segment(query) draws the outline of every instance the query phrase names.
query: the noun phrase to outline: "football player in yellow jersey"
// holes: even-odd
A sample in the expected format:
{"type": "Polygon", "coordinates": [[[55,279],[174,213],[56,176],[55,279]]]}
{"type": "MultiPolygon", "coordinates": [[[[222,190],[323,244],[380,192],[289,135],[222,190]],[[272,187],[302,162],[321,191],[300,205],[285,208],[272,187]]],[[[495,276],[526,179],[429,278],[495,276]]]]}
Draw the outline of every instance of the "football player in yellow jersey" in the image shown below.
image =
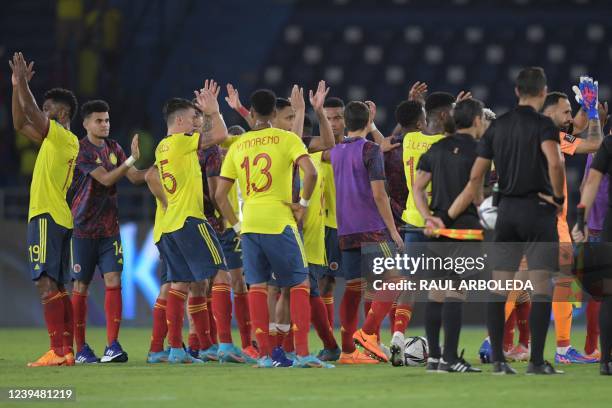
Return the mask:
{"type": "Polygon", "coordinates": [[[206,304],[207,279],[214,277],[219,269],[225,269],[224,257],[215,232],[205,220],[201,171],[196,150],[203,145],[222,142],[227,136],[227,130],[220,114],[217,100],[218,88],[214,81],[206,81],[204,88],[196,92],[197,105],[185,99],[173,98],[165,104],[164,113],[168,128],[168,136],[161,141],[155,150],[156,164],[168,202],[166,211],[161,221],[161,254],[168,271],[168,280],[172,283],[168,294],[166,314],[170,351],[168,358],[169,363],[195,363],[203,361],[192,357],[182,348],[182,326],[186,298],[189,289],[192,295],[189,302],[189,313],[193,319],[200,342],[204,345],[209,325],[206,304]],[[210,120],[210,131],[201,137],[199,133],[191,133],[197,125],[198,117],[196,107],[210,120]]]}
{"type": "MultiPolygon", "coordinates": [[[[451,113],[455,99],[453,95],[443,92],[434,92],[426,98],[425,102],[426,128],[422,131],[409,132],[405,135],[403,141],[403,154],[404,168],[408,185],[409,194],[406,204],[406,208],[402,216],[408,227],[414,227],[419,228],[424,226],[424,221],[415,205],[413,197],[411,193],[416,175],[416,169],[420,156],[427,151],[431,145],[445,136],[445,133],[452,133],[454,130],[454,124],[451,113]]],[[[407,248],[409,242],[421,242],[425,239],[423,234],[419,232],[409,232],[404,235],[407,248]]],[[[427,186],[428,198],[431,194],[431,186],[427,186]]]]}
{"type": "Polygon", "coordinates": [[[273,270],[280,287],[291,287],[290,305],[292,328],[294,335],[297,358],[293,365],[297,367],[326,367],[324,363],[309,354],[308,345],[308,334],[310,322],[309,287],[307,261],[297,224],[302,221],[316,182],[317,174],[305,147],[296,134],[271,127],[276,113],[276,95],[270,90],[258,90],[252,95],[250,114],[255,122],[253,130],[242,135],[239,141],[231,146],[224,161],[216,195],[216,199],[223,216],[229,221],[236,232],[242,232],[243,259],[247,283],[250,285],[249,302],[251,317],[260,352],[259,367],[273,367],[270,342],[268,336],[269,314],[267,303],[267,285],[273,270]],[[227,197],[234,180],[238,180],[244,200],[242,224],[238,221],[227,197]],[[304,172],[303,196],[299,204],[291,203],[292,170],[295,162],[304,172]]]}
{"type": "Polygon", "coordinates": [[[77,101],[73,93],[65,89],[55,88],[45,94],[42,112],[38,107],[28,85],[34,73],[33,62],[27,63],[22,53],[15,53],[9,63],[12,70],[12,111],[15,130],[41,146],[36,161],[30,191],[30,201],[27,234],[29,262],[32,279],[37,287],[43,305],[45,320],[50,339],[50,350],[28,367],[74,365],[73,342],[73,323],[71,302],[64,285],[69,281],[70,239],[74,222],[65,196],[71,184],[75,162],[79,151],[79,140],[70,130],[70,123],[77,111],[77,101]]]}
{"type": "Polygon", "coordinates": [[[153,327],[149,352],[147,356],[147,363],[158,363],[167,362],[169,352],[164,349],[163,344],[167,333],[166,310],[168,292],[170,287],[170,283],[167,278],[167,267],[161,256],[162,249],[159,243],[161,236],[162,219],[165,213],[167,206],[167,200],[157,168],[153,166],[146,171],[145,180],[151,192],[156,197],[156,209],[153,233],[153,240],[160,253],[160,289],[159,294],[153,307],[153,327]]]}

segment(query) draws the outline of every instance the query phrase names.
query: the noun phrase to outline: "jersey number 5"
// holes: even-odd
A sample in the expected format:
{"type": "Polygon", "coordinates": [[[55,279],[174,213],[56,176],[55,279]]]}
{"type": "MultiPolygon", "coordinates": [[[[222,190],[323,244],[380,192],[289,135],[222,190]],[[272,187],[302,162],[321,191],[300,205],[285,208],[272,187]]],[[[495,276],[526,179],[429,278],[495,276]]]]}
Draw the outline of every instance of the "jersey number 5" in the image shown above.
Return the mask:
{"type": "Polygon", "coordinates": [[[260,153],[254,157],[252,164],[253,166],[257,166],[258,162],[264,160],[265,162],[264,166],[260,170],[262,175],[266,176],[266,182],[262,187],[258,187],[254,182],[251,182],[251,174],[249,158],[250,157],[246,156],[241,164],[241,168],[245,169],[246,177],[246,183],[247,195],[251,195],[251,191],[258,193],[267,191],[271,187],[272,183],[272,176],[269,171],[272,164],[272,160],[270,156],[266,153],[260,153]]]}
{"type": "Polygon", "coordinates": [[[163,159],[165,160],[160,161],[160,166],[162,181],[162,183],[165,189],[169,194],[173,194],[176,190],[177,186],[177,182],[175,178],[171,173],[164,171],[164,165],[168,164],[168,159],[163,159]]]}

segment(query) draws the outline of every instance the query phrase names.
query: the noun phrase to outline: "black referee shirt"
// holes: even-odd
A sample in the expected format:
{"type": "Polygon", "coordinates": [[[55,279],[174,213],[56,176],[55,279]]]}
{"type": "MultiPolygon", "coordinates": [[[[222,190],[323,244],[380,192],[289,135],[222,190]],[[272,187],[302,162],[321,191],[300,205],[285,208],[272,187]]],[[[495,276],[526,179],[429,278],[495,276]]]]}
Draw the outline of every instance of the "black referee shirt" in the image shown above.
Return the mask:
{"type": "MultiPolygon", "coordinates": [[[[417,169],[432,174],[432,197],[430,208],[436,216],[448,210],[458,195],[462,192],[470,177],[470,173],[477,156],[477,143],[470,134],[455,133],[433,144],[428,151],[421,156],[417,169]]],[[[481,229],[477,212],[475,205],[471,204],[452,224],[452,228],[468,228],[481,229]]]]}
{"type": "Polygon", "coordinates": [[[552,189],[548,173],[547,161],[541,147],[542,142],[549,140],[559,143],[559,131],[551,119],[537,112],[531,106],[518,106],[509,112],[501,116],[493,122],[479,143],[477,151],[479,157],[494,161],[501,195],[506,196],[523,197],[539,193],[552,194],[552,189]]]}

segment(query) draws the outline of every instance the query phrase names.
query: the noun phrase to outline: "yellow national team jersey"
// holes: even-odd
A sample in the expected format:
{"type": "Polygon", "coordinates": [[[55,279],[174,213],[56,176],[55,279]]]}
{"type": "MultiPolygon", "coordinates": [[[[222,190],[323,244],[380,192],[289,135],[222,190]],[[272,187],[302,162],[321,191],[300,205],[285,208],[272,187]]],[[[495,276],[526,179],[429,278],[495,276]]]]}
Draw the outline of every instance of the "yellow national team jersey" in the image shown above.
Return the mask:
{"type": "Polygon", "coordinates": [[[280,234],[287,225],[296,225],[291,209],[286,203],[291,203],[292,195],[292,185],[293,163],[299,158],[308,154],[302,140],[294,133],[275,128],[266,128],[260,130],[247,132],[241,135],[240,139],[229,148],[221,170],[221,177],[239,181],[239,186],[244,203],[243,210],[242,232],[249,233],[280,234]]]}
{"type": "MultiPolygon", "coordinates": [[[[424,227],[424,221],[416,207],[412,193],[413,189],[413,185],[416,178],[416,171],[419,159],[432,145],[444,137],[442,134],[436,135],[426,135],[421,132],[410,132],[405,135],[403,141],[403,157],[404,167],[407,183],[409,193],[405,209],[402,215],[402,219],[407,223],[417,227],[424,227]]],[[[428,203],[431,201],[431,183],[426,188],[428,203]]]]}
{"type": "Polygon", "coordinates": [[[33,175],[30,191],[29,220],[38,215],[49,213],[56,223],[68,229],[73,228],[73,220],[71,212],[66,200],[66,193],[72,182],[75,165],[79,150],[79,140],[72,132],[66,129],[54,120],[50,120],[47,136],[44,138],[36,160],[33,175]]]}
{"type": "Polygon", "coordinates": [[[324,186],[323,191],[325,207],[324,208],[324,216],[325,226],[337,229],[336,210],[336,192],[332,163],[325,162],[321,162],[321,174],[324,180],[324,186]]]}
{"type": "Polygon", "coordinates": [[[167,198],[168,204],[161,226],[161,233],[168,233],[176,231],[183,227],[186,218],[191,217],[205,219],[204,212],[202,176],[201,169],[198,159],[197,150],[200,137],[198,133],[190,134],[171,134],[160,142],[155,151],[155,160],[167,198]]]}
{"type": "Polygon", "coordinates": [[[230,135],[221,143],[220,147],[224,149],[229,149],[229,147],[237,141],[242,135],[230,135]]]}
{"type": "MultiPolygon", "coordinates": [[[[308,263],[319,265],[325,265],[325,223],[323,211],[324,205],[324,197],[323,193],[324,183],[324,178],[321,174],[322,152],[318,152],[310,155],[316,169],[319,174],[317,181],[310,200],[310,203],[305,215],[303,229],[305,250],[308,263]]],[[[300,169],[300,176],[303,181],[303,173],[300,169]]]]}

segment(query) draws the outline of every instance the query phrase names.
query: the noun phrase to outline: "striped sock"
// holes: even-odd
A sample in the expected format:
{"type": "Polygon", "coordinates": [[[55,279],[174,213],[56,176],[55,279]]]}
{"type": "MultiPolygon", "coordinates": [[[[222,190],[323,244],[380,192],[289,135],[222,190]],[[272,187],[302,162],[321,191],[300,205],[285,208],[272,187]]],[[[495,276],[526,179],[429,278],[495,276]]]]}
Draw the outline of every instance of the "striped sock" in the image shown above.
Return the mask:
{"type": "Polygon", "coordinates": [[[166,318],[166,300],[158,297],[153,307],[153,325],[150,348],[150,352],[159,352],[163,351],[163,345],[168,329],[166,318]]]}
{"type": "Polygon", "coordinates": [[[170,289],[168,293],[166,312],[166,318],[168,329],[168,342],[172,348],[182,348],[183,341],[182,340],[182,332],[185,308],[185,301],[187,298],[187,293],[176,289],[170,289]]]}
{"type": "Polygon", "coordinates": [[[229,284],[221,283],[215,283],[212,287],[212,300],[213,314],[217,329],[218,336],[220,343],[232,343],[231,326],[232,314],[231,291],[231,287],[229,284]]]}

